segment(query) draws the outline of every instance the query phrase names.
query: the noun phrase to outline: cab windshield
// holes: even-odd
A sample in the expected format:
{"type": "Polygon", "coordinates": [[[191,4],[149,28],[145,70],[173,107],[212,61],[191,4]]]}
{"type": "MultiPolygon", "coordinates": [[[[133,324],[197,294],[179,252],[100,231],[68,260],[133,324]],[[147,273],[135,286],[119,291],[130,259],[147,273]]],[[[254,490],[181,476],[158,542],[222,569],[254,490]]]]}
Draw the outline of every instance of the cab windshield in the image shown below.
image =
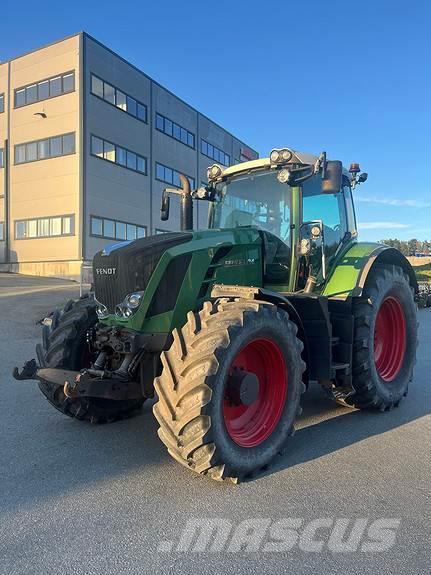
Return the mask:
{"type": "Polygon", "coordinates": [[[285,242],[289,244],[290,224],[290,188],[287,184],[279,182],[277,178],[277,172],[272,170],[236,177],[217,185],[217,200],[210,205],[209,223],[211,228],[233,228],[251,226],[257,226],[277,236],[285,242]]]}

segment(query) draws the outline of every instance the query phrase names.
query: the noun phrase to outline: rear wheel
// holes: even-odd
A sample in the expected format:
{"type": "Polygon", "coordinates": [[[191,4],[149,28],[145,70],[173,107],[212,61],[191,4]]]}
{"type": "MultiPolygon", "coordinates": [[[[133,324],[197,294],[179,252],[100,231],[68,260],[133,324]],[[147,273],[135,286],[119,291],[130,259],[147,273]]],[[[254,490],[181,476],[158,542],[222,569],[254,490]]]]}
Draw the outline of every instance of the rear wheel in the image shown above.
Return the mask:
{"type": "MultiPolygon", "coordinates": [[[[76,301],[70,300],[62,310],[56,310],[51,317],[51,326],[43,326],[43,334],[42,351],[46,367],[68,369],[77,371],[90,366],[91,361],[95,359],[90,352],[86,339],[87,333],[98,321],[95,309],[96,305],[92,298],[85,296],[76,301]]],[[[51,404],[57,409],[66,415],[81,420],[87,420],[93,423],[100,422],[111,422],[128,416],[142,405],[143,399],[136,400],[118,401],[99,399],[73,399],[66,397],[63,391],[63,386],[57,386],[42,380],[39,384],[39,388],[51,404]]]]}
{"type": "Polygon", "coordinates": [[[356,393],[348,400],[357,407],[378,409],[384,411],[398,405],[403,396],[407,394],[408,386],[412,378],[416,355],[417,333],[416,307],[412,287],[402,269],[396,266],[381,266],[371,271],[366,283],[363,294],[354,304],[355,326],[353,364],[353,386],[356,393]]]}
{"type": "Polygon", "coordinates": [[[300,410],[300,396],[305,388],[301,378],[305,365],[301,358],[302,343],[296,336],[296,327],[285,312],[271,304],[250,300],[222,299],[214,303],[207,302],[199,313],[189,312],[185,327],[172,333],[174,338],[171,348],[161,356],[163,367],[162,375],[154,382],[159,401],[154,405],[154,413],[160,425],[159,436],[172,456],[179,462],[197,472],[219,480],[228,479],[235,481],[265,466],[283,447],[287,439],[293,432],[293,423],[300,410]]]}

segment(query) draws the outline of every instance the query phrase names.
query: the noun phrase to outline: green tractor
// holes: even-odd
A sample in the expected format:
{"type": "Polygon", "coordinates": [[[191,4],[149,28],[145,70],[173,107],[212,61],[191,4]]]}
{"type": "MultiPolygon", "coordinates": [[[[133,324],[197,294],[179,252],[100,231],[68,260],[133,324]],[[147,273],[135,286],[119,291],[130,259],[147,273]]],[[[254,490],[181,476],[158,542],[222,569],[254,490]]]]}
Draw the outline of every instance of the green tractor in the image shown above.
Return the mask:
{"type": "Polygon", "coordinates": [[[17,379],[38,379],[41,391],[55,408],[73,418],[94,422],[111,421],[131,415],[147,399],[157,395],[153,410],[159,425],[159,436],[173,458],[196,472],[216,479],[237,481],[264,467],[283,449],[301,409],[301,396],[311,381],[319,382],[336,401],[359,409],[392,410],[407,393],[413,371],[417,345],[416,296],[418,288],[414,272],[401,252],[380,244],[358,242],[351,188],[367,179],[354,163],[347,172],[339,162],[286,149],[274,149],[269,157],[225,168],[215,164],[208,169],[208,185],[192,192],[188,179],[181,176],[182,189],[166,189],[162,199],[162,220],[169,219],[170,198],[174,193],[180,197],[181,231],[111,245],[95,255],[93,265],[95,295],[72,301],[43,321],[43,342],[36,347],[37,358],[13,373],[17,379]],[[209,229],[193,231],[193,200],[209,203],[209,229]]]}

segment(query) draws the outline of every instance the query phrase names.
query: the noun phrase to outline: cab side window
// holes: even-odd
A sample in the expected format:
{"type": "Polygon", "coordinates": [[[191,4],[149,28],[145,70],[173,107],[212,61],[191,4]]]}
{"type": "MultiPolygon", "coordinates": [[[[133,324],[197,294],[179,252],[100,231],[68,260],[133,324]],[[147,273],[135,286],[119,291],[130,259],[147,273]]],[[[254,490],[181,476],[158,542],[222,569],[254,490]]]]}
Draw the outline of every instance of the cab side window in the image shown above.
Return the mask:
{"type": "Polygon", "coordinates": [[[352,195],[352,192],[349,181],[345,178],[343,178],[343,192],[345,200],[347,220],[347,224],[348,230],[352,235],[357,235],[357,226],[355,213],[352,195]]]}
{"type": "Polygon", "coordinates": [[[347,231],[347,218],[344,203],[343,193],[333,194],[323,194],[321,190],[321,180],[319,176],[316,176],[304,182],[303,189],[303,222],[315,220],[322,220],[324,233],[325,247],[325,252],[327,257],[334,255],[342,239],[347,231]]]}

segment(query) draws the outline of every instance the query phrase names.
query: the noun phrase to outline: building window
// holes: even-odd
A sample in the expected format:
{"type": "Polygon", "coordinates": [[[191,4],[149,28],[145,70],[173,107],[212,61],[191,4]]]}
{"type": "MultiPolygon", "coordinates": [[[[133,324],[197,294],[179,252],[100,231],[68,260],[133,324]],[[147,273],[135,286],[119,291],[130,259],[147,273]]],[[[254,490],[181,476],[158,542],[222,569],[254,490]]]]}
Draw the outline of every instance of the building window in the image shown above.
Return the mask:
{"type": "Polygon", "coordinates": [[[93,216],[90,217],[91,236],[117,240],[133,240],[145,237],[146,235],[146,227],[131,223],[114,220],[93,216]]]}
{"type": "Polygon", "coordinates": [[[139,155],[132,151],[95,136],[91,136],[91,155],[110,162],[143,174],[147,174],[147,161],[145,157],[139,155]]]}
{"type": "Polygon", "coordinates": [[[4,149],[0,149],[0,169],[3,168],[4,168],[4,149]]]}
{"type": "Polygon", "coordinates": [[[0,94],[0,113],[3,113],[5,110],[5,106],[4,108],[5,103],[4,98],[4,94],[0,94]]]}
{"type": "Polygon", "coordinates": [[[72,92],[75,90],[75,75],[74,70],[61,75],[46,79],[40,81],[17,89],[15,91],[15,108],[24,106],[72,92]]]}
{"type": "Polygon", "coordinates": [[[201,142],[201,153],[206,156],[225,166],[230,166],[230,156],[224,152],[220,149],[216,147],[202,139],[201,142]]]}
{"type": "MultiPolygon", "coordinates": [[[[176,187],[181,187],[180,177],[180,172],[168,167],[163,165],[159,163],[156,163],[156,179],[161,181],[172,185],[176,187]]],[[[187,176],[190,183],[191,188],[195,188],[195,180],[193,177],[187,176]]]]}
{"type": "Polygon", "coordinates": [[[170,136],[193,149],[195,148],[195,137],[193,133],[189,131],[172,121],[160,114],[156,112],[156,129],[170,136]]]}
{"type": "Polygon", "coordinates": [[[15,220],[15,239],[30,239],[43,238],[74,235],[74,215],[64,215],[62,216],[54,216],[43,218],[24,220],[15,220]]]}
{"type": "Polygon", "coordinates": [[[0,241],[4,241],[5,240],[4,223],[5,222],[0,222],[0,241]]]}
{"type": "Polygon", "coordinates": [[[15,145],[15,164],[21,164],[41,160],[62,156],[70,155],[75,153],[75,133],[68,133],[70,134],[65,134],[31,142],[15,145]]]}
{"type": "Polygon", "coordinates": [[[143,122],[147,123],[147,106],[143,104],[107,82],[92,74],[91,77],[91,93],[117,108],[125,112],[143,122]]]}

